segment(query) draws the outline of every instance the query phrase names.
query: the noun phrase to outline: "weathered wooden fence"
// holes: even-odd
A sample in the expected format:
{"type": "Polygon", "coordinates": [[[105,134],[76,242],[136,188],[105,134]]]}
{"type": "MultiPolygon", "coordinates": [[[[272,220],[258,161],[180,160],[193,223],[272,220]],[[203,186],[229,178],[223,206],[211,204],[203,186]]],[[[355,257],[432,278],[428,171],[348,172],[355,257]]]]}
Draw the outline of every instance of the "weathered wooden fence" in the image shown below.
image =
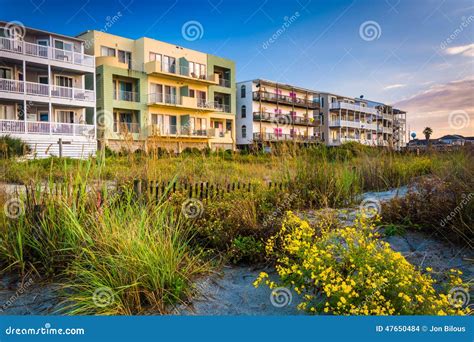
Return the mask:
{"type": "Polygon", "coordinates": [[[238,191],[245,192],[253,192],[259,187],[263,186],[270,190],[275,189],[284,190],[288,189],[288,184],[281,182],[254,183],[250,182],[246,183],[242,182],[220,183],[204,182],[195,182],[165,181],[143,180],[138,179],[134,181],[134,192],[140,196],[147,195],[151,198],[159,199],[166,195],[168,195],[179,191],[187,195],[188,198],[197,198],[201,200],[221,198],[227,193],[238,191]]]}

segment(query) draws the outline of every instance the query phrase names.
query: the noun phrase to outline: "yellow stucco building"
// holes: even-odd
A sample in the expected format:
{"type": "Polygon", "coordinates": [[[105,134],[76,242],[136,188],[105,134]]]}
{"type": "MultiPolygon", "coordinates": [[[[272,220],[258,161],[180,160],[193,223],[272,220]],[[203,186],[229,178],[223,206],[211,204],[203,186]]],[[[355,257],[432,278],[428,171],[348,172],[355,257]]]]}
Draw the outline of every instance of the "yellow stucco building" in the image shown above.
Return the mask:
{"type": "Polygon", "coordinates": [[[115,150],[126,149],[143,149],[160,148],[180,152],[187,148],[235,149],[235,65],[233,61],[149,38],[130,39],[98,31],[88,31],[78,36],[85,41],[85,52],[96,57],[97,100],[97,119],[99,135],[99,142],[115,150]]]}

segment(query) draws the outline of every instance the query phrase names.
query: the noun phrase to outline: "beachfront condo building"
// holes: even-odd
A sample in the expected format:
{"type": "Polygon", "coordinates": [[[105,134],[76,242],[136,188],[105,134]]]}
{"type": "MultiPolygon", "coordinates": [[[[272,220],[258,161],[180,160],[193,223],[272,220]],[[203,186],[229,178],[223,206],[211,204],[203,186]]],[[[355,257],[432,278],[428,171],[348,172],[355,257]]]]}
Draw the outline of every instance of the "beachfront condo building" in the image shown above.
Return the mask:
{"type": "Polygon", "coordinates": [[[319,94],[308,89],[261,79],[256,79],[237,83],[237,145],[241,148],[245,148],[253,144],[268,145],[277,142],[292,142],[300,144],[314,143],[318,141],[319,94]]]}
{"type": "Polygon", "coordinates": [[[95,119],[96,98],[94,89],[95,65],[94,57],[84,53],[84,41],[72,37],[26,27],[16,22],[0,22],[0,135],[20,138],[30,146],[30,157],[65,156],[75,158],[86,158],[90,155],[94,155],[97,147],[95,119]]]}
{"type": "Polygon", "coordinates": [[[329,93],[320,93],[320,124],[321,140],[328,145],[333,146],[341,145],[342,143],[354,141],[365,145],[387,147],[398,150],[406,145],[406,112],[389,105],[360,98],[354,98],[341,96],[329,93]]]}
{"type": "Polygon", "coordinates": [[[137,150],[164,149],[176,152],[180,152],[187,148],[210,149],[226,149],[231,150],[235,148],[235,63],[230,60],[144,37],[134,40],[95,30],[83,33],[78,37],[86,41],[86,52],[96,56],[97,99],[97,116],[100,145],[107,146],[114,150],[137,150]]]}
{"type": "Polygon", "coordinates": [[[237,83],[237,145],[241,148],[247,148],[253,145],[261,146],[281,142],[310,143],[323,143],[330,146],[336,146],[347,142],[354,141],[365,145],[390,147],[397,150],[406,145],[406,112],[381,103],[365,100],[361,98],[351,98],[261,79],[257,79],[249,81],[237,83]]]}

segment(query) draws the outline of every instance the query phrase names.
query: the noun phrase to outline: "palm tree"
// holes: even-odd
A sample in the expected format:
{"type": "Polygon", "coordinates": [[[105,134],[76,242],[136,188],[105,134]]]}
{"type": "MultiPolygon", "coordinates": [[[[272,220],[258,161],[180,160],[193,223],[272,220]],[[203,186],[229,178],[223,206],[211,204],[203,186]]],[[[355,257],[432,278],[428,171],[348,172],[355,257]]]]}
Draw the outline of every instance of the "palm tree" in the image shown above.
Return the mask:
{"type": "Polygon", "coordinates": [[[433,131],[430,127],[426,127],[423,131],[424,136],[427,141],[428,147],[430,147],[430,136],[432,135],[433,131]]]}

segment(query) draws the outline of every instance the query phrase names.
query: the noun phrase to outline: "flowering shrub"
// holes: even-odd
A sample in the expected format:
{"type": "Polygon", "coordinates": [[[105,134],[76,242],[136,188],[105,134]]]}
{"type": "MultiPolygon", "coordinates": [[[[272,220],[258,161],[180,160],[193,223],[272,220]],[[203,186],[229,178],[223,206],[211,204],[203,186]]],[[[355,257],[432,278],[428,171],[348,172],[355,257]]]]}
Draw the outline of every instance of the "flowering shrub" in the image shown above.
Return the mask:
{"type": "MultiPolygon", "coordinates": [[[[270,287],[285,286],[291,287],[302,298],[297,308],[313,313],[330,313],[338,315],[411,315],[415,314],[434,315],[460,315],[468,312],[455,303],[450,295],[436,292],[433,286],[435,282],[429,274],[423,274],[412,265],[399,253],[392,250],[388,243],[378,240],[374,222],[369,220],[363,213],[352,226],[334,226],[334,220],[321,219],[314,228],[289,211],[280,231],[268,240],[266,247],[267,255],[276,259],[276,269],[280,278],[279,284],[269,280],[267,273],[261,273],[254,286],[264,283],[270,287]]],[[[465,287],[459,277],[459,271],[452,270],[450,278],[450,286],[465,287]]]]}

